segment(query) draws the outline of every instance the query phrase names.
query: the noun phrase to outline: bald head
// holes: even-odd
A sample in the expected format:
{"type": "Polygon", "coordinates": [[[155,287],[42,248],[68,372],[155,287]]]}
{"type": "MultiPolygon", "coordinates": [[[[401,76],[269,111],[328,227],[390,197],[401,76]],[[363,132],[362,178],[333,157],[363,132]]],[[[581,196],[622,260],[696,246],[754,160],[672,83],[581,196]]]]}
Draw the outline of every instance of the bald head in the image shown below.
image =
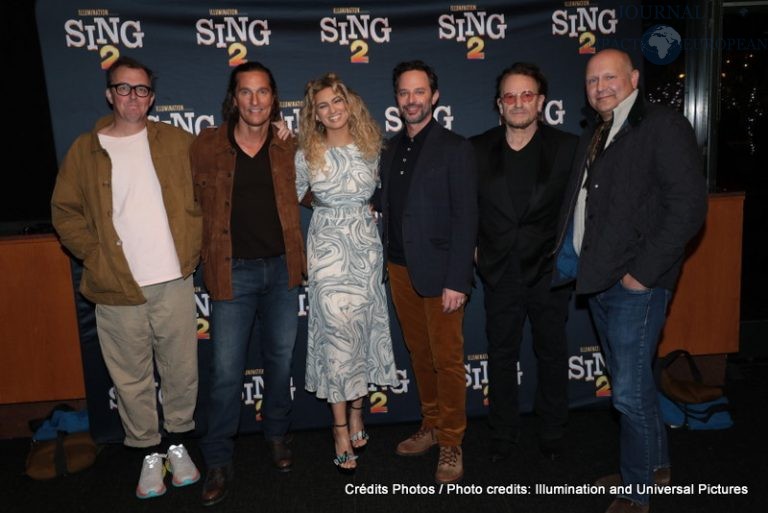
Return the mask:
{"type": "Polygon", "coordinates": [[[639,77],[639,71],[634,69],[629,54],[615,49],[607,49],[598,53],[590,59],[587,65],[585,81],[588,100],[590,104],[600,115],[605,120],[611,119],[613,115],[613,110],[637,88],[639,77]]]}
{"type": "Polygon", "coordinates": [[[631,72],[634,68],[630,57],[626,52],[615,49],[604,49],[589,59],[587,66],[588,71],[590,66],[596,66],[603,65],[607,62],[610,62],[615,65],[628,72],[631,72]]]}

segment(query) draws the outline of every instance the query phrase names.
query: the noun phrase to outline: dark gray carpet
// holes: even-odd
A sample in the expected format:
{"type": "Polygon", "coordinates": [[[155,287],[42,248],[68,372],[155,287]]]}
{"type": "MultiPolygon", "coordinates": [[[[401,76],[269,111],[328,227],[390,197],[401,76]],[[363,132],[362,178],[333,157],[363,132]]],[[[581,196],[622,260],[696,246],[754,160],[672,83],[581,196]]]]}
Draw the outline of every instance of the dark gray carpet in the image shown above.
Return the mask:
{"type": "MultiPolygon", "coordinates": [[[[229,498],[215,507],[203,508],[199,503],[201,483],[180,489],[170,486],[165,496],[141,501],[133,496],[143,455],[116,445],[104,446],[94,466],[81,473],[45,482],[35,481],[22,475],[29,439],[0,440],[3,464],[0,497],[3,512],[92,512],[96,513],[217,511],[226,512],[443,512],[603,512],[611,499],[604,495],[550,495],[534,493],[535,484],[588,484],[597,477],[617,469],[617,423],[610,410],[572,411],[566,452],[555,462],[543,459],[536,449],[534,419],[526,416],[520,448],[509,461],[494,465],[487,462],[488,432],[484,419],[471,419],[464,444],[466,475],[460,490],[439,493],[432,479],[438,452],[421,457],[403,458],[394,455],[394,445],[413,431],[416,425],[373,426],[368,449],[360,456],[358,472],[352,477],[339,475],[331,462],[333,450],[330,429],[295,433],[294,443],[295,463],[292,473],[281,474],[273,470],[263,441],[259,435],[242,436],[237,440],[236,482],[229,498]],[[489,493],[489,486],[502,486],[506,494],[489,493]]],[[[768,398],[768,361],[729,362],[727,390],[736,426],[725,431],[670,431],[670,443],[673,466],[673,485],[694,485],[696,492],[691,495],[662,495],[652,498],[653,512],[763,512],[768,504],[768,447],[766,437],[768,398]],[[737,485],[748,488],[747,495],[717,493],[717,486],[737,485]],[[699,485],[712,485],[707,492],[698,492],[699,485]]],[[[201,461],[191,440],[188,444],[195,460],[201,461]]]]}

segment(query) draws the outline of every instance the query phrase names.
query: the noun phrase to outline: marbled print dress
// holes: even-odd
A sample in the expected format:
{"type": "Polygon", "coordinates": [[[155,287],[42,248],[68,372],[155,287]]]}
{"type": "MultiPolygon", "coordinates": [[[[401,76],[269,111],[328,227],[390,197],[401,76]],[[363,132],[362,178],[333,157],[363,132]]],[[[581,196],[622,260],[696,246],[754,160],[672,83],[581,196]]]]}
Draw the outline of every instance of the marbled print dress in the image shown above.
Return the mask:
{"type": "Polygon", "coordinates": [[[397,385],[385,290],[382,282],[383,254],[379,235],[368,205],[377,183],[376,172],[378,162],[365,160],[355,145],[329,148],[325,154],[325,168],[311,176],[302,150],[296,153],[297,194],[301,199],[310,187],[314,195],[313,212],[307,239],[309,314],[305,388],[331,403],[352,400],[368,394],[368,383],[384,386],[397,385]]]}

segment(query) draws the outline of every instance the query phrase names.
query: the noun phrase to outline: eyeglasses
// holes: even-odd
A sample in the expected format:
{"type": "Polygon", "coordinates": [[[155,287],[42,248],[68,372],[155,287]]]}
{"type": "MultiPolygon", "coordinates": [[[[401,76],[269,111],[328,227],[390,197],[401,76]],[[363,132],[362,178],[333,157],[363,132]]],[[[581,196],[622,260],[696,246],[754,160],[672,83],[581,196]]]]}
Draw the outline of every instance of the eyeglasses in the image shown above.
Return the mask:
{"type": "Polygon", "coordinates": [[[118,83],[116,84],[109,84],[109,87],[114,89],[117,94],[121,96],[129,96],[133,90],[137,97],[146,97],[150,95],[153,90],[151,87],[144,85],[131,85],[127,83],[118,83]]]}
{"type": "Polygon", "coordinates": [[[525,91],[518,93],[506,93],[500,98],[503,103],[509,105],[515,104],[518,96],[523,103],[529,103],[533,101],[539,94],[531,91],[525,91]]]}

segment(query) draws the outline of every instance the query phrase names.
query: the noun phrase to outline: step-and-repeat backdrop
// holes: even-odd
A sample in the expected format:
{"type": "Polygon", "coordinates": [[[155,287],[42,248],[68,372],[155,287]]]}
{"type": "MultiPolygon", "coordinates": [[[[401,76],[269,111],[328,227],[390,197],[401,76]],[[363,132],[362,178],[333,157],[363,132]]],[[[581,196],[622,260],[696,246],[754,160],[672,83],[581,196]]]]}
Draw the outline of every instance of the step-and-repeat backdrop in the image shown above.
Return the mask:
{"type": "MultiPolygon", "coordinates": [[[[389,1],[331,2],[181,0],[167,3],[147,0],[39,0],[37,16],[57,154],[60,160],[78,134],[91,129],[95,120],[107,113],[104,70],[122,54],[141,60],[157,73],[156,101],[150,117],[196,133],[221,121],[220,109],[231,67],[245,61],[260,61],[272,69],[278,83],[282,115],[291,128],[296,128],[305,82],[333,70],[361,96],[389,136],[403,127],[394,104],[391,70],[400,61],[420,58],[434,67],[439,77],[440,102],[434,114],[439,123],[468,137],[500,123],[493,103],[495,78],[499,71],[517,60],[537,63],[549,79],[550,89],[544,112],[544,122],[578,134],[585,100],[582,80],[587,59],[596,51],[609,46],[626,50],[640,63],[641,12],[636,1],[578,0],[559,1],[489,1],[461,4],[442,1],[389,1]]],[[[574,300],[568,325],[570,402],[573,407],[598,402],[611,393],[602,358],[585,306],[574,300]]],[[[79,309],[88,405],[94,434],[99,441],[123,440],[114,391],[102,361],[96,337],[92,307],[80,298],[79,309]]],[[[414,421],[419,418],[416,386],[395,316],[391,320],[400,384],[396,387],[370,387],[369,424],[414,421]]],[[[469,416],[484,416],[487,406],[488,377],[482,289],[478,282],[465,316],[466,386],[469,416]]],[[[295,309],[300,319],[292,385],[294,401],[293,427],[297,429],[329,425],[330,415],[327,405],[303,390],[308,299],[303,289],[295,309]]],[[[253,341],[243,382],[241,429],[245,432],[258,431],[263,385],[258,339],[253,341]]],[[[199,430],[204,430],[210,349],[216,342],[209,337],[210,298],[200,286],[197,291],[200,373],[200,394],[197,414],[199,430]]],[[[527,328],[518,372],[522,412],[532,410],[536,379],[535,361],[527,328]]],[[[302,215],[305,230],[311,214],[307,209],[302,215]]],[[[74,263],[76,282],[80,270],[74,263]]]]}

